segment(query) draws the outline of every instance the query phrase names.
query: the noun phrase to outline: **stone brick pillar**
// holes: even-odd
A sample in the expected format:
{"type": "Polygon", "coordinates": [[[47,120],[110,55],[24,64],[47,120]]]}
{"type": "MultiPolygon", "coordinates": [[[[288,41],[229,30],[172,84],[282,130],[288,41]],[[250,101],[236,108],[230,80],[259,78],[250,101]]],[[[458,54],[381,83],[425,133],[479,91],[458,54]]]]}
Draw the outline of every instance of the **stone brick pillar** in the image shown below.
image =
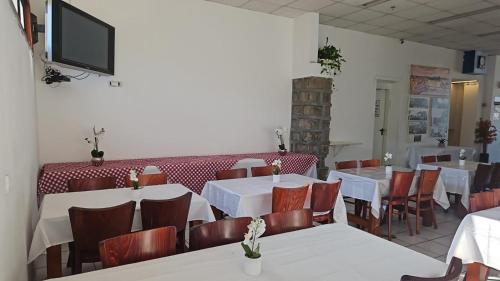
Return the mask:
{"type": "Polygon", "coordinates": [[[332,78],[310,77],[293,79],[292,110],[290,136],[290,148],[291,152],[307,153],[316,155],[319,159],[317,166],[319,179],[326,179],[328,175],[328,168],[325,164],[325,159],[329,152],[329,147],[330,143],[329,139],[331,115],[330,115],[332,87],[332,78]]]}

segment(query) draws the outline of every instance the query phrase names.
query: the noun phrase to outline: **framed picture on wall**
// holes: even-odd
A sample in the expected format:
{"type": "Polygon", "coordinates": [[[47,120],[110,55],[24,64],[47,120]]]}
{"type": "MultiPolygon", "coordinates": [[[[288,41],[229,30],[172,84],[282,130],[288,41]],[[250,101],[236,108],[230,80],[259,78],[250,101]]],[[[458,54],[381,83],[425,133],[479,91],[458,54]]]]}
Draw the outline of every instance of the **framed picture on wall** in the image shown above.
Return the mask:
{"type": "Polygon", "coordinates": [[[443,96],[450,96],[451,82],[450,70],[446,68],[432,67],[416,65],[411,65],[410,88],[410,95],[420,95],[443,96]]]}
{"type": "Polygon", "coordinates": [[[433,97],[431,100],[431,137],[440,137],[445,138],[448,136],[449,120],[450,103],[449,98],[433,97]]]}
{"type": "Polygon", "coordinates": [[[429,98],[427,97],[414,96],[410,96],[409,104],[409,108],[414,108],[429,109],[429,98]]]}
{"type": "Polygon", "coordinates": [[[409,109],[408,120],[417,121],[424,121],[428,120],[428,110],[426,109],[415,108],[411,108],[409,109]]]}
{"type": "Polygon", "coordinates": [[[408,126],[409,130],[409,134],[416,135],[423,135],[427,134],[427,130],[428,124],[427,126],[427,121],[409,121],[408,126]]]}

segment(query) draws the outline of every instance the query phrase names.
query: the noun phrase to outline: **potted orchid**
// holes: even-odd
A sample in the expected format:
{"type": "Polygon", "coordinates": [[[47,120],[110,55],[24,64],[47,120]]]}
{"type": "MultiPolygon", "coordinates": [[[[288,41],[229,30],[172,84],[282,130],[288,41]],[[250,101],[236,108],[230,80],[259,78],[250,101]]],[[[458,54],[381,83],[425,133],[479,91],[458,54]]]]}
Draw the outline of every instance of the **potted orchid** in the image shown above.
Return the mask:
{"type": "Polygon", "coordinates": [[[265,221],[260,218],[254,218],[247,227],[248,231],[244,236],[244,240],[241,244],[245,252],[245,256],[244,271],[249,275],[257,276],[261,273],[262,269],[262,257],[260,251],[260,243],[257,242],[257,239],[263,235],[265,231],[266,227],[265,221]]]}
{"type": "Polygon", "coordinates": [[[91,151],[91,155],[92,157],[91,161],[94,166],[100,166],[102,165],[104,161],[103,156],[104,156],[104,152],[99,150],[99,142],[100,138],[105,132],[104,128],[100,128],[102,129],[98,131],[96,131],[95,125],[93,128],[93,133],[94,135],[93,140],[88,138],[83,139],[94,147],[91,151]]]}
{"type": "Polygon", "coordinates": [[[275,128],[275,133],[278,139],[279,143],[278,148],[279,148],[278,153],[283,156],[287,154],[287,150],[284,143],[283,135],[287,130],[287,128],[277,128],[276,130],[275,128]]]}
{"type": "Polygon", "coordinates": [[[130,170],[129,174],[129,178],[132,184],[132,190],[133,190],[135,195],[139,195],[140,193],[140,188],[141,188],[139,184],[139,180],[137,176],[137,172],[134,170],[130,170]]]}
{"type": "Polygon", "coordinates": [[[277,183],[280,182],[281,164],[282,164],[280,159],[278,159],[273,161],[272,165],[273,183],[277,183]]]}
{"type": "Polygon", "coordinates": [[[388,176],[392,175],[392,170],[393,172],[392,165],[390,163],[390,159],[391,161],[393,156],[391,152],[386,152],[385,157],[384,155],[385,170],[386,176],[388,176]]]}
{"type": "Polygon", "coordinates": [[[465,164],[466,157],[465,155],[466,151],[465,149],[461,149],[459,153],[459,166],[464,166],[465,164]]]}

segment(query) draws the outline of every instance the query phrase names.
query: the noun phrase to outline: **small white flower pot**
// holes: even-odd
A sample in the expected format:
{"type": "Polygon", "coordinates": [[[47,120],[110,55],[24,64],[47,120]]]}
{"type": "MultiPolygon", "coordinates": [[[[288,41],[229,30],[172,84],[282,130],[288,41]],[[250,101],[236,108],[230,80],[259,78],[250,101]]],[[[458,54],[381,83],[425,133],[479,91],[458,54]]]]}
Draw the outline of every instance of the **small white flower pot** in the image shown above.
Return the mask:
{"type": "Polygon", "coordinates": [[[273,176],[273,183],[279,183],[280,181],[280,175],[278,174],[279,175],[275,175],[273,174],[272,178],[273,176]]]}
{"type": "Polygon", "coordinates": [[[459,166],[465,166],[465,164],[466,160],[459,160],[459,166]]]}
{"type": "Polygon", "coordinates": [[[389,166],[385,166],[385,173],[387,177],[393,176],[392,175],[393,170],[392,166],[388,165],[389,166]]]}
{"type": "Polygon", "coordinates": [[[253,276],[257,276],[261,274],[262,270],[262,256],[256,259],[253,259],[245,257],[245,260],[243,265],[243,269],[246,274],[253,276]]]}

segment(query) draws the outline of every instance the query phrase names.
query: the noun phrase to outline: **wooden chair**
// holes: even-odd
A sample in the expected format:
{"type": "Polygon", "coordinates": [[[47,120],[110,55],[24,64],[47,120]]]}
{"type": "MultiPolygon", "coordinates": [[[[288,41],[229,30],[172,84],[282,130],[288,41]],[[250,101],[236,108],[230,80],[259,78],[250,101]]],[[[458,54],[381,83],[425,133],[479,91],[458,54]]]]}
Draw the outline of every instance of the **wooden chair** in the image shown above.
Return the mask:
{"type": "Polygon", "coordinates": [[[103,268],[107,268],[144,261],[174,255],[176,252],[176,228],[171,226],[136,232],[104,240],[99,243],[99,250],[103,268]]]}
{"type": "Polygon", "coordinates": [[[272,175],[273,168],[271,164],[270,166],[256,167],[251,167],[251,171],[252,177],[267,176],[268,176],[272,175]]]}
{"type": "Polygon", "coordinates": [[[252,219],[251,217],[241,217],[234,219],[228,219],[207,223],[193,227],[190,231],[190,243],[189,247],[190,251],[198,250],[233,243],[244,241],[244,235],[248,230],[247,226],[249,225],[252,219]]]}
{"type": "Polygon", "coordinates": [[[476,262],[474,263],[467,264],[467,270],[465,276],[464,281],[485,281],[489,280],[488,277],[489,276],[490,268],[487,266],[481,263],[476,262]]]}
{"type": "Polygon", "coordinates": [[[469,213],[471,213],[496,207],[497,206],[497,202],[495,197],[495,193],[490,191],[484,191],[486,192],[482,192],[471,194],[469,198],[469,205],[470,203],[469,213]]]}
{"type": "Polygon", "coordinates": [[[262,216],[266,224],[266,229],[264,235],[265,236],[273,235],[283,233],[304,229],[313,227],[313,213],[311,209],[302,209],[300,210],[295,210],[284,212],[273,213],[262,216]]]}
{"type": "Polygon", "coordinates": [[[336,170],[349,169],[358,168],[358,161],[356,160],[351,160],[349,161],[343,161],[335,162],[335,164],[336,170]]]}
{"type": "MultiPolygon", "coordinates": [[[[408,218],[408,194],[413,180],[415,175],[415,171],[407,172],[397,171],[393,171],[391,180],[390,185],[390,190],[389,195],[382,197],[382,206],[387,205],[388,240],[392,240],[392,218],[395,205],[404,207],[404,215],[406,219],[406,222],[410,235],[414,235],[413,234],[410,223],[408,218]]],[[[381,207],[380,215],[384,213],[383,208],[381,207]]]]}
{"type": "Polygon", "coordinates": [[[409,206],[409,211],[413,213],[414,212],[416,216],[416,234],[420,234],[420,226],[419,222],[421,211],[426,211],[431,212],[433,226],[437,230],[437,223],[434,210],[434,201],[433,197],[435,186],[441,171],[441,167],[436,170],[421,170],[417,189],[417,193],[408,197],[408,200],[415,202],[415,208],[409,206]]]}
{"type": "Polygon", "coordinates": [[[436,158],[437,162],[447,162],[451,161],[451,155],[449,154],[445,154],[447,155],[437,155],[436,158]]]}
{"type": "Polygon", "coordinates": [[[449,265],[446,273],[445,276],[441,277],[419,277],[407,275],[402,276],[400,280],[401,281],[458,281],[461,273],[462,271],[462,260],[458,258],[454,257],[453,257],[449,265]]]}
{"type": "Polygon", "coordinates": [[[168,226],[175,226],[177,233],[178,249],[183,252],[185,249],[185,229],[188,222],[188,217],[192,196],[192,192],[187,192],[187,193],[179,197],[163,200],[153,200],[145,199],[140,202],[142,225],[144,230],[168,226]]]}
{"type": "Polygon", "coordinates": [[[500,188],[495,188],[491,190],[494,194],[496,205],[497,207],[500,206],[500,188]]]}
{"type": "Polygon", "coordinates": [[[239,169],[221,170],[216,172],[216,179],[219,180],[231,179],[242,178],[246,178],[247,176],[247,169],[243,168],[241,168],[239,169]]]}
{"type": "Polygon", "coordinates": [[[483,191],[487,189],[489,189],[494,165],[484,164],[478,164],[474,178],[474,181],[472,186],[471,187],[471,193],[474,193],[483,191]]]}
{"type": "MultiPolygon", "coordinates": [[[[159,173],[157,174],[143,174],[136,176],[139,180],[139,186],[143,186],[163,185],[168,183],[168,178],[167,174],[163,173],[159,173]]],[[[131,187],[133,186],[129,176],[126,176],[124,180],[126,188],[127,187],[131,187]]]]}
{"type": "Polygon", "coordinates": [[[102,177],[98,178],[75,179],[70,179],[68,182],[68,188],[69,192],[73,192],[88,191],[96,190],[111,189],[116,188],[116,177],[102,177]]]}
{"type": "Polygon", "coordinates": [[[361,160],[360,163],[362,168],[367,167],[381,167],[380,160],[376,159],[371,159],[369,160],[361,160]]]}
{"type": "Polygon", "coordinates": [[[136,201],[131,201],[120,205],[107,208],[92,209],[86,208],[72,207],[68,210],[74,242],[70,248],[71,264],[73,274],[81,273],[82,269],[82,262],[96,262],[100,261],[99,251],[99,247],[98,243],[103,240],[125,234],[130,233],[136,205],[136,201]]]}
{"type": "Polygon", "coordinates": [[[311,200],[311,209],[313,212],[313,221],[317,222],[328,223],[334,223],[333,215],[333,211],[337,198],[340,188],[342,180],[341,179],[337,182],[331,183],[315,183],[312,185],[311,200]]]}
{"type": "Polygon", "coordinates": [[[433,155],[429,155],[431,156],[421,156],[421,162],[424,163],[432,163],[437,162],[437,156],[433,155]]]}
{"type": "Polygon", "coordinates": [[[294,210],[299,209],[303,209],[309,188],[307,184],[306,186],[296,188],[292,188],[274,187],[272,193],[272,213],[278,212],[282,212],[294,210]]]}
{"type": "Polygon", "coordinates": [[[493,164],[493,168],[490,180],[490,188],[494,189],[497,188],[497,189],[500,188],[500,161],[499,163],[495,163],[493,164]]]}

